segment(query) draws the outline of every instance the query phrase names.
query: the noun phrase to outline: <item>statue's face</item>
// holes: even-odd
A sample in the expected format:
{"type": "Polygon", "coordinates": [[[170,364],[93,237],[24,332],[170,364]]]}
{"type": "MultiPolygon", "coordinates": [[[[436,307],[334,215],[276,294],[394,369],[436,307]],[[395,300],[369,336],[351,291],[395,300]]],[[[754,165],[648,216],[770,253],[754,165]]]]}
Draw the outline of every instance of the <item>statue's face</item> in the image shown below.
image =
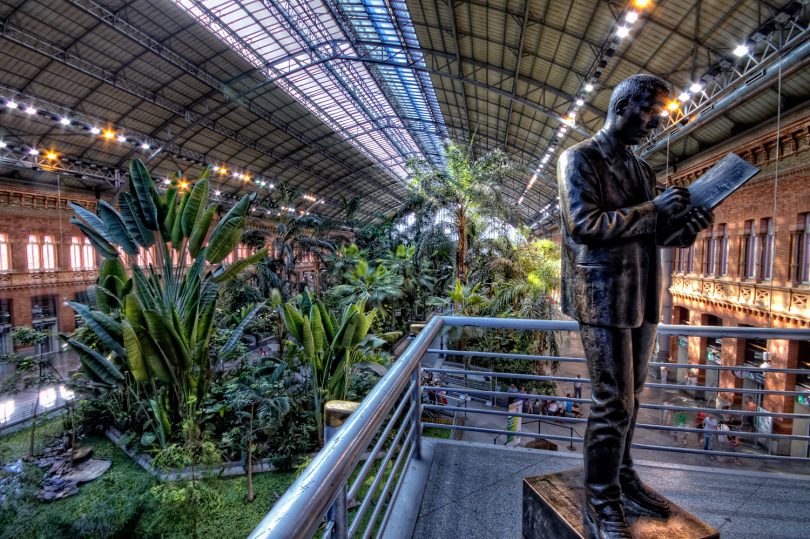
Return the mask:
{"type": "Polygon", "coordinates": [[[659,125],[666,104],[667,94],[662,92],[645,92],[643,95],[618,103],[616,108],[615,125],[615,132],[624,145],[636,145],[653,130],[659,125]]]}

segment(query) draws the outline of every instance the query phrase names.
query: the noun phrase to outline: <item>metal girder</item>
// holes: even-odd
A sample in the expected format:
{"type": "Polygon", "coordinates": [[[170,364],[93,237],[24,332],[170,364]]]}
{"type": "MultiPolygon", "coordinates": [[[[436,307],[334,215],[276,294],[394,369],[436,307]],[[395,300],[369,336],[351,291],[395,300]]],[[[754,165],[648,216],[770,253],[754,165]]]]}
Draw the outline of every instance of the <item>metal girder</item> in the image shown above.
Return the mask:
{"type": "MultiPolygon", "coordinates": [[[[73,4],[107,24],[121,34],[134,41],[151,52],[210,87],[225,98],[226,102],[205,113],[192,118],[186,114],[186,126],[173,136],[178,139],[197,123],[203,123],[215,113],[234,104],[245,108],[291,137],[310,147],[312,151],[321,155],[340,165],[350,173],[376,182],[380,180],[368,174],[365,169],[359,169],[350,165],[329,147],[318,143],[311,137],[291,126],[286,122],[255,103],[244,98],[244,92],[236,89],[233,85],[235,81],[226,83],[181,56],[107,9],[92,0],[70,0],[73,4]]],[[[265,64],[267,69],[279,69],[287,76],[316,64],[310,64],[305,67],[294,67],[300,64],[297,57],[287,57],[271,64],[265,64]]],[[[152,133],[156,136],[165,125],[152,133]]],[[[245,80],[240,76],[236,81],[245,80]]],[[[235,46],[229,42],[227,46],[235,46]]]]}
{"type": "MultiPolygon", "coordinates": [[[[6,147],[0,148],[0,167],[4,166],[15,169],[43,173],[63,175],[108,184],[115,188],[129,180],[129,171],[111,166],[97,163],[84,159],[62,156],[56,160],[49,160],[41,155],[34,156],[30,154],[26,146],[18,144],[6,143],[6,147]]],[[[216,203],[227,210],[243,197],[225,194],[221,194],[213,197],[216,203]]],[[[267,213],[280,210],[274,206],[254,202],[253,207],[267,213]]],[[[156,189],[163,190],[164,186],[157,184],[156,189]]],[[[306,211],[310,212],[314,205],[310,205],[306,211]]],[[[252,218],[260,218],[255,215],[251,215],[252,218]]],[[[340,211],[336,206],[334,211],[340,211]]]]}
{"type": "Polygon", "coordinates": [[[32,155],[26,146],[6,142],[5,148],[0,148],[0,166],[5,166],[17,169],[37,172],[42,171],[58,174],[62,174],[115,186],[119,185],[125,174],[122,170],[109,166],[71,158],[67,158],[51,161],[40,155],[32,155]]]}
{"type": "MultiPolygon", "coordinates": [[[[172,142],[149,136],[133,129],[127,129],[128,142],[135,142],[139,143],[145,141],[152,145],[160,148],[161,153],[172,156],[191,165],[205,166],[211,163],[207,155],[187,148],[172,142]]],[[[57,122],[63,113],[68,107],[31,94],[22,94],[8,87],[0,85],[0,91],[13,96],[17,99],[37,103],[38,109],[37,115],[57,122]]],[[[70,116],[72,121],[72,129],[84,131],[88,137],[94,137],[89,132],[92,127],[107,124],[104,120],[79,112],[73,111],[70,116]]],[[[118,165],[90,163],[83,157],[74,158],[70,157],[55,162],[67,164],[80,169],[110,171],[119,169],[118,165]]],[[[307,193],[299,189],[287,187],[289,191],[297,196],[301,197],[307,193]]],[[[328,205],[338,208],[337,204],[330,200],[324,199],[328,205]]],[[[273,180],[256,175],[253,180],[273,180]]],[[[32,156],[25,162],[33,162],[38,160],[32,156]]],[[[105,172],[102,177],[106,178],[110,176],[105,172]]],[[[42,161],[47,164],[51,161],[42,161]]],[[[261,191],[261,187],[255,190],[261,191]]]]}
{"type": "MultiPolygon", "coordinates": [[[[333,179],[320,177],[303,164],[303,160],[293,160],[281,154],[276,149],[245,136],[235,130],[209,119],[198,121],[204,115],[187,109],[182,105],[151,91],[139,83],[100,67],[38,37],[30,34],[6,22],[0,21],[0,35],[21,45],[59,61],[64,64],[171,112],[191,123],[196,121],[203,127],[261,153],[279,162],[317,178],[325,185],[335,183],[333,179]]],[[[201,163],[207,163],[206,159],[191,158],[201,163]]],[[[144,138],[158,139],[154,136],[143,134],[144,138]]],[[[179,150],[180,154],[193,153],[188,150],[179,150]]],[[[169,141],[163,141],[164,147],[170,147],[169,141]]],[[[382,206],[382,201],[371,199],[382,206]]]]}
{"type": "Polygon", "coordinates": [[[773,28],[768,34],[757,30],[754,35],[758,37],[758,42],[750,41],[755,48],[738,63],[731,59],[724,59],[701,77],[703,88],[698,95],[692,94],[688,100],[682,104],[679,112],[670,116],[661,126],[650,134],[639,146],[641,157],[647,157],[663,149],[666,145],[686,135],[708,118],[724,112],[765,88],[784,71],[797,69],[810,61],[810,25],[797,18],[793,17],[780,23],[773,19],[762,26],[773,28]]]}
{"type": "Polygon", "coordinates": [[[512,79],[512,88],[511,93],[512,97],[509,101],[503,145],[507,146],[512,113],[513,100],[516,96],[518,78],[520,72],[528,20],[530,0],[525,0],[524,12],[522,16],[520,36],[514,73],[512,79]]]}

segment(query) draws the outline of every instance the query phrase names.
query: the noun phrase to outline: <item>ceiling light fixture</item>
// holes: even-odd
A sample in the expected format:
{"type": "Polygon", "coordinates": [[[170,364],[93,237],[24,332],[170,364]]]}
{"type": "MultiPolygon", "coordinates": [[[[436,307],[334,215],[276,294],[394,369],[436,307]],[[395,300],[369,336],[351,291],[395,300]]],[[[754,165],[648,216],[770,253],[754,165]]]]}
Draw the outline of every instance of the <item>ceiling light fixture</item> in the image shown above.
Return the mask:
{"type": "Polygon", "coordinates": [[[629,36],[630,31],[630,27],[626,26],[620,26],[617,30],[615,35],[621,39],[622,39],[629,36]]]}
{"type": "Polygon", "coordinates": [[[36,113],[37,111],[37,109],[30,105],[26,107],[24,111],[27,114],[32,115],[36,113]]]}
{"type": "Polygon", "coordinates": [[[578,98],[575,102],[576,105],[580,107],[584,105],[585,102],[584,101],[582,98],[578,98]]]}
{"type": "Polygon", "coordinates": [[[19,105],[15,101],[11,100],[10,100],[6,102],[6,107],[10,109],[17,109],[19,105]]]}
{"type": "Polygon", "coordinates": [[[748,46],[745,44],[740,44],[733,50],[733,54],[738,57],[742,57],[748,54],[749,54],[750,50],[748,46]]]}
{"type": "Polygon", "coordinates": [[[60,124],[65,126],[69,126],[71,124],[71,120],[70,119],[66,117],[62,117],[60,120],[60,124]]]}
{"type": "Polygon", "coordinates": [[[703,85],[699,82],[695,82],[690,86],[689,90],[694,94],[701,92],[703,88],[703,85]]]}
{"type": "Polygon", "coordinates": [[[590,83],[587,83],[583,88],[585,92],[589,92],[593,91],[594,87],[594,85],[590,83]]]}
{"type": "Polygon", "coordinates": [[[638,20],[639,16],[638,12],[634,11],[630,11],[626,13],[625,17],[625,21],[630,24],[634,23],[638,20]]]}
{"type": "Polygon", "coordinates": [[[101,133],[101,130],[98,128],[94,126],[90,128],[90,133],[94,135],[97,135],[101,133]]]}
{"type": "Polygon", "coordinates": [[[685,92],[680,93],[678,97],[678,100],[685,103],[685,102],[689,100],[690,96],[688,92],[684,91],[685,92]]]}
{"type": "Polygon", "coordinates": [[[116,139],[119,143],[123,143],[127,140],[125,136],[123,135],[118,135],[116,138],[116,139]]]}
{"type": "Polygon", "coordinates": [[[33,156],[35,156],[39,154],[39,152],[37,149],[33,148],[31,148],[28,153],[33,156]]]}

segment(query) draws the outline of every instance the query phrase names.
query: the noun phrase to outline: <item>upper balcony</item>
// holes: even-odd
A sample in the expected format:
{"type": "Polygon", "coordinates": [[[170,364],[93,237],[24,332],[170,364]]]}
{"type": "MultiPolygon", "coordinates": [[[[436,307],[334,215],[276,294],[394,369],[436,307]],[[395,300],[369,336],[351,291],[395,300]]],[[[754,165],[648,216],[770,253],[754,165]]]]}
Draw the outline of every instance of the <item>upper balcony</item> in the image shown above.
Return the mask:
{"type": "Polygon", "coordinates": [[[93,284],[97,279],[99,272],[95,269],[70,270],[62,269],[54,270],[32,271],[18,272],[0,272],[0,290],[7,289],[14,289],[32,287],[49,286],[56,287],[66,285],[71,285],[84,283],[93,284]]]}
{"type": "MultiPolygon", "coordinates": [[[[484,538],[521,536],[522,478],[581,467],[582,436],[589,399],[589,380],[583,375],[582,398],[509,392],[498,386],[498,380],[544,381],[569,388],[586,369],[576,340],[577,323],[561,321],[436,317],[427,325],[348,420],[342,425],[251,535],[256,538],[353,537],[428,538],[443,537],[484,538]],[[557,332],[566,345],[562,357],[442,349],[444,329],[462,327],[557,332]],[[527,362],[538,366],[534,374],[517,374],[451,362],[460,356],[527,362]],[[449,430],[451,434],[463,434],[464,442],[422,437],[424,428],[449,430]],[[555,401],[571,402],[572,413],[557,415],[536,404],[555,401]],[[559,452],[513,446],[521,441],[538,440],[534,445],[559,448],[559,452]],[[425,385],[428,373],[441,378],[439,385],[425,385]],[[573,412],[575,405],[582,408],[581,417],[573,412]],[[551,369],[552,362],[559,362],[557,371],[551,369]]],[[[810,520],[805,516],[810,494],[808,459],[810,413],[716,409],[692,397],[708,388],[650,381],[644,390],[633,451],[642,476],[669,498],[720,530],[725,537],[810,537],[810,520]],[[697,441],[704,431],[688,421],[687,426],[671,426],[663,417],[683,411],[691,415],[700,412],[719,415],[733,428],[725,434],[743,443],[713,438],[715,447],[705,450],[697,441]],[[778,417],[804,427],[801,434],[778,434],[761,427],[778,417]],[[799,455],[770,454],[773,439],[800,445],[799,455]]],[[[696,337],[810,339],[810,330],[661,325],[658,333],[696,337]]],[[[723,388],[745,396],[775,395],[805,398],[805,392],[742,388],[723,388]]],[[[808,374],[800,369],[753,368],[762,375],[808,374]]],[[[683,365],[666,363],[671,368],[729,369],[720,365],[683,365]]]]}

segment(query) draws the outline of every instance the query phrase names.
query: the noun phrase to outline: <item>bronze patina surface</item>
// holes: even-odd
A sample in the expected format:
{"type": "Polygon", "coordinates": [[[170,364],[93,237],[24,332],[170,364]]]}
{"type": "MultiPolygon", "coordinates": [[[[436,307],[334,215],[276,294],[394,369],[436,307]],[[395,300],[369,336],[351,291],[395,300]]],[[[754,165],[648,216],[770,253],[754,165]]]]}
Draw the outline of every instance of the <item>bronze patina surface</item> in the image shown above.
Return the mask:
{"type": "MultiPolygon", "coordinates": [[[[583,523],[582,512],[585,505],[585,493],[582,468],[564,472],[523,478],[523,539],[581,539],[587,537],[583,523]]],[[[668,519],[664,520],[643,516],[638,517],[628,514],[628,521],[632,537],[638,539],[710,539],[719,538],[719,532],[678,505],[671,502],[672,514],[668,519]]]]}

